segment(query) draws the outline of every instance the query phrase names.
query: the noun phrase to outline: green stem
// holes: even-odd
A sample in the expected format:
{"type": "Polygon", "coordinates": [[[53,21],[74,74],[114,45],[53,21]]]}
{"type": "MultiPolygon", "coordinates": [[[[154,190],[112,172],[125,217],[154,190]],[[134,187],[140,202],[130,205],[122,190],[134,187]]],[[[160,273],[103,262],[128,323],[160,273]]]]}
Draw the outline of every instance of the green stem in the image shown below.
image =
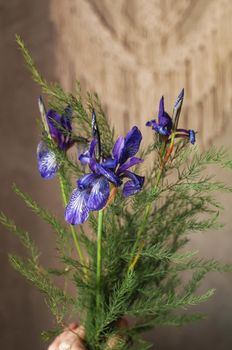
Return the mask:
{"type": "Polygon", "coordinates": [[[143,234],[147,221],[149,214],[151,206],[151,203],[150,203],[146,206],[145,211],[145,213],[142,225],[141,225],[139,230],[137,234],[137,237],[135,242],[131,253],[131,257],[128,269],[128,273],[133,271],[135,265],[134,262],[136,258],[135,254],[142,234],[143,234]]]}
{"type": "Polygon", "coordinates": [[[101,282],[101,275],[102,259],[101,255],[102,241],[102,237],[103,223],[104,213],[103,209],[98,212],[98,222],[97,241],[97,262],[96,281],[96,289],[97,287],[96,294],[96,307],[98,310],[100,306],[100,302],[101,282]]]}
{"type": "MultiPolygon", "coordinates": [[[[78,240],[78,237],[75,230],[73,225],[70,225],[70,228],[74,243],[76,249],[81,263],[83,267],[85,275],[87,275],[87,271],[85,265],[84,257],[78,240]]],[[[68,202],[66,194],[64,187],[64,183],[61,175],[59,175],[60,185],[63,201],[65,207],[66,207],[68,202]]]]}

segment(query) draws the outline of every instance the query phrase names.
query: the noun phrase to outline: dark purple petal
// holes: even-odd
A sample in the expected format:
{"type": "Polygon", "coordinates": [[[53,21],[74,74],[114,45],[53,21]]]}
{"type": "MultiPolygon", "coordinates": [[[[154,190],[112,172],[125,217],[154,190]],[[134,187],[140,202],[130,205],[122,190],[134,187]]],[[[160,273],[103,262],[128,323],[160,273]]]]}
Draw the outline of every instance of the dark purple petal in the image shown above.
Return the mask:
{"type": "Polygon", "coordinates": [[[65,218],[67,222],[73,225],[80,224],[84,223],[87,219],[89,214],[89,209],[87,205],[88,199],[89,199],[89,195],[88,191],[82,191],[78,189],[75,189],[72,193],[68,204],[65,211],[65,218]]]}
{"type": "Polygon", "coordinates": [[[143,162],[144,160],[140,158],[134,157],[131,158],[126,162],[122,165],[121,165],[117,171],[117,173],[118,175],[122,173],[126,170],[135,165],[143,162]]]}
{"type": "Polygon", "coordinates": [[[49,128],[50,134],[54,141],[57,142],[59,148],[63,150],[67,150],[73,143],[71,136],[72,129],[71,122],[72,111],[70,106],[65,107],[64,115],[63,113],[61,117],[55,110],[51,109],[49,110],[46,115],[47,121],[49,128]]]}
{"type": "Polygon", "coordinates": [[[95,139],[93,139],[90,144],[89,149],[90,150],[87,150],[79,156],[79,159],[82,165],[90,164],[90,160],[93,158],[94,152],[97,142],[97,140],[95,139]]]}
{"type": "Polygon", "coordinates": [[[169,129],[167,126],[162,126],[158,124],[155,128],[154,126],[154,130],[161,135],[165,136],[169,136],[171,133],[170,127],[169,129]]]}
{"type": "Polygon", "coordinates": [[[195,144],[196,139],[196,135],[194,131],[195,130],[189,130],[189,139],[191,143],[191,144],[195,144]]]}
{"type": "Polygon", "coordinates": [[[99,210],[103,208],[106,204],[109,197],[110,191],[109,181],[103,176],[99,177],[94,181],[93,186],[90,193],[88,201],[88,208],[91,210],[99,210]]]}
{"type": "Polygon", "coordinates": [[[117,160],[112,158],[108,158],[103,162],[100,164],[105,168],[111,169],[115,169],[115,168],[117,165],[117,160]]]}
{"type": "Polygon", "coordinates": [[[79,158],[80,161],[82,165],[84,165],[89,164],[91,157],[90,159],[89,151],[86,151],[80,155],[79,158]]]}
{"type": "Polygon", "coordinates": [[[165,112],[164,105],[164,97],[162,96],[160,100],[158,118],[158,123],[157,130],[154,124],[154,129],[159,133],[162,135],[169,135],[172,127],[172,120],[168,113],[165,112]]]}
{"type": "Polygon", "coordinates": [[[163,115],[159,117],[159,121],[158,125],[161,127],[166,127],[168,131],[169,130],[170,131],[172,127],[172,120],[168,113],[164,112],[164,114],[163,115]]]}
{"type": "Polygon", "coordinates": [[[125,138],[125,143],[123,148],[121,154],[119,161],[120,164],[123,164],[128,158],[132,157],[138,152],[142,138],[142,135],[139,129],[135,126],[127,133],[127,134],[125,138]]]}
{"type": "Polygon", "coordinates": [[[86,151],[80,155],[79,158],[80,161],[82,165],[85,165],[90,163],[90,158],[91,160],[89,153],[89,151],[86,151]]]}
{"type": "Polygon", "coordinates": [[[55,110],[51,109],[46,113],[47,122],[49,127],[49,130],[52,138],[57,141],[59,141],[61,133],[61,132],[58,128],[61,122],[61,117],[55,110]]]}
{"type": "Polygon", "coordinates": [[[98,141],[97,140],[95,137],[91,142],[90,145],[89,150],[89,154],[91,158],[93,157],[95,149],[96,146],[98,141]]]}
{"type": "Polygon", "coordinates": [[[68,132],[66,133],[71,133],[72,129],[71,123],[72,115],[72,109],[70,105],[69,105],[64,109],[64,113],[61,117],[61,125],[64,130],[68,132]]]}
{"type": "Polygon", "coordinates": [[[67,105],[64,110],[64,116],[67,118],[65,119],[71,122],[72,117],[73,113],[72,107],[69,105],[67,105]]]}
{"type": "Polygon", "coordinates": [[[150,127],[150,126],[154,128],[154,126],[158,125],[157,124],[156,120],[150,120],[152,121],[147,121],[145,125],[149,127],[150,127]]]}
{"type": "MultiPolygon", "coordinates": [[[[66,150],[67,149],[74,143],[72,140],[72,128],[71,124],[72,110],[70,106],[68,106],[65,108],[65,112],[61,117],[60,126],[60,130],[59,130],[60,134],[60,141],[59,145],[60,149],[66,150]]],[[[59,128],[59,126],[58,125],[58,130],[59,128]]]]}
{"type": "Polygon", "coordinates": [[[165,112],[164,112],[163,116],[159,117],[159,123],[156,122],[156,120],[147,121],[146,126],[151,126],[153,130],[154,130],[161,135],[168,136],[171,134],[172,124],[172,120],[169,115],[165,112]]]}
{"type": "Polygon", "coordinates": [[[99,175],[103,175],[105,177],[116,186],[120,186],[121,182],[121,181],[118,176],[115,175],[114,172],[108,169],[106,169],[100,164],[95,161],[96,160],[91,159],[90,163],[90,167],[92,171],[99,175]]]}
{"type": "Polygon", "coordinates": [[[164,115],[165,111],[164,106],[164,97],[162,96],[159,103],[159,110],[158,115],[159,121],[160,123],[160,118],[164,115]]]}
{"type": "Polygon", "coordinates": [[[48,148],[44,142],[40,142],[38,145],[37,149],[37,153],[38,167],[40,174],[43,178],[48,179],[53,178],[56,174],[59,168],[59,166],[56,159],[55,153],[48,148]]]}
{"type": "Polygon", "coordinates": [[[91,173],[90,173],[88,174],[87,174],[81,177],[77,182],[77,186],[80,190],[84,190],[92,187],[93,184],[96,179],[99,178],[99,175],[91,173]]]}
{"type": "MultiPolygon", "coordinates": [[[[152,126],[153,131],[154,130],[161,135],[169,136],[171,133],[171,126],[172,126],[171,124],[163,125],[157,123],[156,120],[151,120],[146,123],[146,126],[152,126]]],[[[162,120],[163,121],[164,121],[163,117],[162,120]]]]}
{"type": "Polygon", "coordinates": [[[112,151],[113,156],[117,161],[118,163],[119,161],[119,160],[121,156],[122,151],[124,147],[125,141],[123,137],[121,136],[120,136],[115,143],[112,151]]]}
{"type": "Polygon", "coordinates": [[[127,171],[124,173],[126,177],[130,178],[131,179],[124,184],[122,192],[125,197],[127,197],[135,194],[141,190],[144,183],[144,177],[137,175],[129,171],[127,171]]]}

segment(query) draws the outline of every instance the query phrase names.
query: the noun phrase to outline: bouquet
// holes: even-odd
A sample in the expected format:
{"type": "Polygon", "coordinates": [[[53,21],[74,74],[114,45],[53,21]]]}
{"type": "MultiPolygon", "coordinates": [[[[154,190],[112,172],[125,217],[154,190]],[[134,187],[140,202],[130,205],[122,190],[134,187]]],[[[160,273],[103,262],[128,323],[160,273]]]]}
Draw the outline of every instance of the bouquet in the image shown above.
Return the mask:
{"type": "Polygon", "coordinates": [[[223,148],[217,150],[214,146],[204,152],[199,152],[196,145],[196,132],[181,127],[181,112],[184,96],[183,89],[176,100],[171,117],[165,109],[163,96],[160,100],[157,117],[147,122],[154,140],[146,147],[142,147],[142,131],[136,126],[131,127],[125,135],[117,137],[102,109],[98,96],[89,93],[83,102],[80,86],[77,82],[75,94],[66,93],[59,85],[50,84],[41,76],[21,38],[17,35],[16,39],[34,80],[48,97],[48,109],[40,96],[38,102],[40,114],[41,140],[37,149],[38,172],[45,181],[51,181],[55,177],[59,178],[61,198],[64,208],[64,215],[59,219],[14,184],[13,188],[16,194],[24,200],[24,204],[51,226],[56,236],[56,253],[60,268],[41,266],[40,252],[29,234],[16,226],[14,222],[1,213],[0,222],[16,235],[28,251],[28,256],[22,257],[10,254],[9,259],[12,266],[37,287],[44,295],[45,300],[54,317],[54,329],[42,332],[43,339],[49,340],[59,334],[71,322],[78,319],[85,332],[85,345],[88,350],[112,349],[147,349],[150,345],[144,341],[141,334],[154,327],[166,325],[180,326],[193,321],[204,319],[205,315],[190,312],[191,307],[205,301],[214,294],[213,288],[202,294],[196,293],[204,276],[210,271],[231,272],[232,266],[199,256],[198,252],[184,249],[189,240],[189,233],[221,228],[218,218],[222,206],[214,197],[215,190],[231,192],[232,188],[207,173],[207,165],[214,165],[232,170],[232,162],[223,148]],[[188,281],[182,281],[182,271],[188,271],[188,281]],[[113,343],[109,344],[109,339],[117,339],[113,343]],[[57,279],[62,280],[58,287],[57,279]]]}

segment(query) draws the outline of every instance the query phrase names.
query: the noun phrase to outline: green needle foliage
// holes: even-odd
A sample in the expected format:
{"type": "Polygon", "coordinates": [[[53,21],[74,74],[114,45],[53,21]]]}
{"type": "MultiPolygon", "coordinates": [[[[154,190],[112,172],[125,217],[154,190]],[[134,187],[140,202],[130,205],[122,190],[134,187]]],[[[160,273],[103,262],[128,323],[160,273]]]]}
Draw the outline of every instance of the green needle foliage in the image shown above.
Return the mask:
{"type": "MultiPolygon", "coordinates": [[[[174,150],[165,163],[161,164],[161,150],[162,144],[159,137],[155,136],[153,141],[141,154],[145,158],[151,153],[155,155],[153,163],[146,175],[146,180],[143,190],[132,197],[124,198],[119,192],[113,201],[104,211],[103,229],[101,231],[101,267],[100,284],[95,275],[99,272],[97,244],[97,238],[99,227],[96,214],[92,213],[89,218],[88,226],[78,226],[75,233],[81,248],[85,252],[83,261],[74,253],[73,229],[40,205],[15,185],[13,189],[31,211],[51,226],[55,234],[60,269],[41,266],[38,249],[28,233],[17,227],[14,222],[1,213],[0,221],[4,226],[18,237],[27,250],[27,257],[23,258],[9,254],[10,264],[44,294],[46,302],[57,322],[57,329],[44,332],[43,337],[48,340],[56,335],[72,320],[79,319],[86,331],[86,347],[90,350],[109,349],[108,341],[113,336],[119,337],[113,349],[148,349],[148,345],[141,339],[141,333],[154,327],[167,325],[180,326],[193,321],[204,319],[205,315],[189,313],[193,306],[206,301],[213,295],[214,289],[207,290],[202,294],[197,293],[199,286],[208,272],[231,272],[232,266],[199,256],[198,252],[190,252],[182,249],[189,241],[191,233],[222,228],[218,219],[223,206],[215,200],[215,191],[232,192],[232,187],[207,175],[207,167],[211,165],[232,170],[232,163],[224,149],[211,148],[205,152],[200,152],[184,139],[175,143],[174,150]],[[67,283],[73,285],[75,291],[72,295],[56,286],[57,278],[65,279],[67,283]],[[131,317],[130,327],[119,328],[120,320],[131,317]],[[189,280],[184,283],[181,277],[184,271],[189,271],[189,280]],[[96,304],[96,290],[100,293],[96,304]]],[[[75,139],[81,136],[89,139],[91,135],[91,111],[95,109],[105,154],[109,153],[114,142],[114,133],[104,113],[97,96],[88,94],[86,102],[82,100],[80,87],[78,83],[75,95],[64,91],[59,85],[49,83],[42,77],[21,38],[17,35],[16,39],[34,81],[41,86],[42,92],[49,97],[49,106],[60,112],[68,103],[73,110],[75,126],[75,139]]],[[[77,161],[77,157],[71,158],[69,154],[58,151],[45,132],[43,139],[47,146],[54,151],[60,164],[59,174],[63,187],[63,197],[65,206],[75,182],[85,171],[77,161]]]]}

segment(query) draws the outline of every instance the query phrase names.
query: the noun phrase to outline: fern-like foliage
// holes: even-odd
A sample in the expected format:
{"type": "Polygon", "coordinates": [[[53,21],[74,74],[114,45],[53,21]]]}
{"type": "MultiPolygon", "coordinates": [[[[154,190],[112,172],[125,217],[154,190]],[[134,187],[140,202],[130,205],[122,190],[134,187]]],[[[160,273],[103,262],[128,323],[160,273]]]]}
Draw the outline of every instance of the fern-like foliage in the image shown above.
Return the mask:
{"type": "MultiPolygon", "coordinates": [[[[102,253],[99,304],[96,303],[97,279],[97,238],[99,225],[95,213],[90,214],[88,226],[71,227],[42,207],[33,199],[14,184],[13,190],[25,203],[28,208],[51,226],[56,236],[57,250],[62,269],[41,266],[39,259],[39,251],[28,233],[20,229],[2,213],[0,217],[0,222],[17,236],[28,251],[27,257],[23,258],[13,255],[8,256],[13,267],[44,293],[46,302],[57,322],[57,330],[44,332],[43,336],[46,340],[54,336],[73,318],[79,318],[86,330],[86,347],[90,350],[98,350],[106,348],[110,337],[117,335],[120,340],[115,345],[114,349],[147,349],[148,345],[141,339],[141,333],[155,326],[169,325],[178,326],[205,318],[205,315],[184,312],[193,306],[205,301],[213,295],[214,288],[198,295],[197,291],[202,280],[208,272],[231,272],[232,266],[199,256],[198,252],[187,252],[182,249],[190,239],[190,233],[222,228],[218,218],[223,206],[213,198],[217,191],[232,192],[232,187],[206,174],[208,165],[225,168],[232,171],[232,163],[225,150],[213,147],[205,152],[200,152],[184,139],[176,142],[174,150],[167,161],[161,166],[161,139],[155,136],[154,140],[141,154],[145,158],[152,152],[155,156],[152,166],[147,172],[144,188],[132,198],[124,198],[119,192],[114,200],[105,210],[102,237],[102,253]],[[56,286],[54,280],[60,277],[64,278],[76,288],[72,296],[56,286]],[[74,247],[72,239],[76,237],[84,254],[83,259],[77,258],[73,251],[74,247]],[[133,316],[133,323],[126,328],[118,328],[118,322],[128,316],[133,316]],[[187,283],[182,282],[181,275],[183,271],[190,271],[190,277],[187,283]]],[[[96,111],[105,154],[110,154],[114,141],[114,133],[104,113],[97,95],[87,95],[86,104],[82,100],[80,87],[78,83],[75,95],[64,91],[59,85],[49,83],[42,77],[21,38],[17,36],[17,42],[34,81],[41,86],[42,92],[48,96],[50,106],[60,112],[69,103],[74,113],[75,137],[91,138],[91,110],[96,111]]],[[[63,199],[67,201],[74,186],[73,180],[77,180],[85,171],[74,157],[58,150],[45,133],[43,138],[49,148],[54,151],[60,164],[59,176],[63,185],[63,199]]]]}

